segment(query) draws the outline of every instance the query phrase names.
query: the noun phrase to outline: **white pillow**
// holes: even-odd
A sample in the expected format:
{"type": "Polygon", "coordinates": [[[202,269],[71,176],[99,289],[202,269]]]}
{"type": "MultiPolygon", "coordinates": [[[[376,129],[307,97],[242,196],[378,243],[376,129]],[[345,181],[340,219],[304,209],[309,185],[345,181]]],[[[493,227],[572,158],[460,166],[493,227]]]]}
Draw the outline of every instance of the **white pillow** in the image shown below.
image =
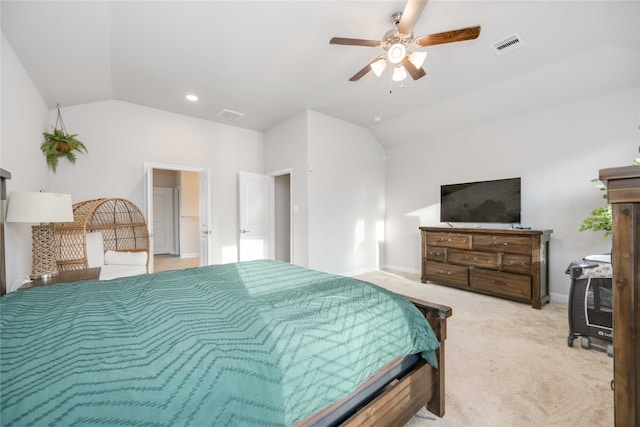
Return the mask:
{"type": "Polygon", "coordinates": [[[91,232],[86,234],[86,248],[87,260],[89,268],[100,267],[104,265],[104,253],[103,236],[101,232],[91,232]]]}
{"type": "Polygon", "coordinates": [[[121,277],[125,277],[138,275],[142,275],[146,273],[146,266],[111,265],[106,265],[101,267],[100,273],[99,280],[109,280],[121,277]]]}
{"type": "Polygon", "coordinates": [[[126,265],[137,266],[146,265],[147,259],[147,253],[143,251],[141,252],[125,252],[109,250],[104,255],[104,263],[107,265],[126,265]]]}

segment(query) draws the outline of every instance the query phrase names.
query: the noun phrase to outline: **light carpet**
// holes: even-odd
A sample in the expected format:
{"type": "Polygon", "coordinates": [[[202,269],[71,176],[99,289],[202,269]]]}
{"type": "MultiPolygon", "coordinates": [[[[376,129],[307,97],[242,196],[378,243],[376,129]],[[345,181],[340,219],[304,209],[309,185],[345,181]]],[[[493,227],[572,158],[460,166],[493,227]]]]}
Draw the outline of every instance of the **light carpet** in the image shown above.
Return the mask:
{"type": "Polygon", "coordinates": [[[443,426],[459,427],[466,426],[517,427],[522,426],[613,426],[613,392],[609,386],[613,376],[613,359],[601,351],[581,349],[579,338],[570,349],[567,344],[568,328],[567,304],[554,302],[544,305],[542,310],[533,309],[530,305],[433,284],[422,284],[417,276],[383,271],[357,276],[361,279],[395,291],[452,307],[453,316],[448,319],[445,353],[446,371],[446,415],[441,419],[423,409],[406,425],[412,427],[443,426]]]}

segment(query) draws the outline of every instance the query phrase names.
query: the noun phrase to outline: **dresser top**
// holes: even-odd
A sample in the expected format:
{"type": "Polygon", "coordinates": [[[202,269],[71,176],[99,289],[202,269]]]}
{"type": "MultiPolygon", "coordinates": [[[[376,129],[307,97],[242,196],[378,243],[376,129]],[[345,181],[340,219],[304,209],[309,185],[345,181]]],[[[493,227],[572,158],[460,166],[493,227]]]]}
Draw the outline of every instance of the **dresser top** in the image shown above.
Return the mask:
{"type": "Polygon", "coordinates": [[[506,229],[484,228],[475,228],[453,227],[419,227],[420,230],[432,232],[466,233],[483,234],[489,234],[494,235],[498,234],[511,235],[549,235],[554,231],[549,229],[540,230],[526,229],[506,229]]]}

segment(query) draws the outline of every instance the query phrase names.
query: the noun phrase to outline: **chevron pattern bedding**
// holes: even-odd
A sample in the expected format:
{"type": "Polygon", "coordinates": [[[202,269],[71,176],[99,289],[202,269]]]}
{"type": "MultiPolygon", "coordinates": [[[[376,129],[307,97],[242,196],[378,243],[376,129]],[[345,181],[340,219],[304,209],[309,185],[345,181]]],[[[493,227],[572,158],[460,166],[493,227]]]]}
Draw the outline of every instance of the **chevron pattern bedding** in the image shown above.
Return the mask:
{"type": "Polygon", "coordinates": [[[104,281],[88,281],[33,288],[8,294],[0,298],[0,417],[3,426],[82,425],[189,426],[209,425],[222,426],[287,426],[305,418],[349,394],[392,359],[419,352],[432,364],[438,343],[426,321],[412,305],[400,297],[366,282],[315,271],[276,261],[262,260],[173,271],[104,281]]]}

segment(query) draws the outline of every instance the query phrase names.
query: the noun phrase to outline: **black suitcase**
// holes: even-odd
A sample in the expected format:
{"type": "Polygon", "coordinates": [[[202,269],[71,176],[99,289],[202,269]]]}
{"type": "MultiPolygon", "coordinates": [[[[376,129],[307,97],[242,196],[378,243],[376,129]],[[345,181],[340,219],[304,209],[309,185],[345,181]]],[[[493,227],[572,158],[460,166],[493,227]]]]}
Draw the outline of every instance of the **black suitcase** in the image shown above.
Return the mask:
{"type": "Polygon", "coordinates": [[[569,296],[568,314],[569,322],[569,335],[567,341],[569,347],[573,347],[573,342],[577,337],[581,337],[581,346],[586,349],[593,348],[606,351],[609,356],[613,357],[613,347],[612,343],[613,327],[612,274],[610,255],[594,255],[572,262],[565,272],[570,275],[572,281],[569,296]],[[595,338],[605,343],[592,342],[591,338],[595,338]]]}

